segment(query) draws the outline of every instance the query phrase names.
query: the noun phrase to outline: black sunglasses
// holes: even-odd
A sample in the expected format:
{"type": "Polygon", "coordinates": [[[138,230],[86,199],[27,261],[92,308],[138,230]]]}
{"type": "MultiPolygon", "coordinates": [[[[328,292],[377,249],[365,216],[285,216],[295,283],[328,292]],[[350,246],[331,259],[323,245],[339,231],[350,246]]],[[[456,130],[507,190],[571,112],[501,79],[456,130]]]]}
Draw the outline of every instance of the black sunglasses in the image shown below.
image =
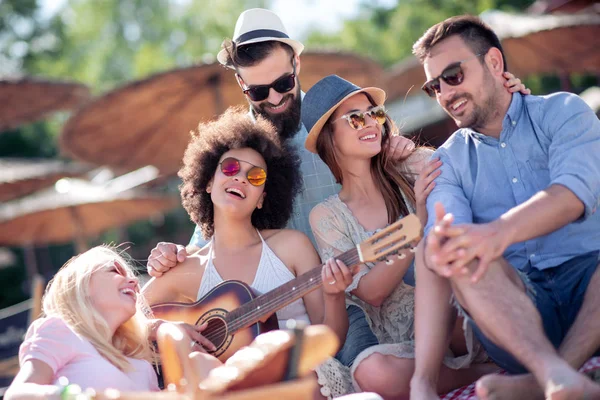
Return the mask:
{"type": "Polygon", "coordinates": [[[292,57],[293,73],[285,75],[279,78],[270,84],[266,85],[254,85],[243,88],[243,93],[249,97],[253,101],[262,101],[268,98],[270,89],[273,88],[277,92],[281,94],[287,93],[295,88],[296,78],[296,66],[295,59],[292,57]]]}
{"type": "Polygon", "coordinates": [[[459,86],[464,80],[464,73],[461,64],[474,58],[485,54],[476,54],[476,55],[467,59],[459,61],[450,65],[438,76],[424,83],[421,89],[430,97],[435,97],[437,93],[441,93],[440,80],[441,79],[450,86],[459,86]]]}

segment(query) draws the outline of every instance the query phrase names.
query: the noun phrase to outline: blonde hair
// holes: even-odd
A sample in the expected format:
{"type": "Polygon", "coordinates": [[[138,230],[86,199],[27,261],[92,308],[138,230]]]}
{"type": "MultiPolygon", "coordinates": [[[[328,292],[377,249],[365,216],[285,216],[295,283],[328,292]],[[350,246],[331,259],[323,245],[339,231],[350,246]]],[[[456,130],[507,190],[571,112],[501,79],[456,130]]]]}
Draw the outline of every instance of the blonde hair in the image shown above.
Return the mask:
{"type": "Polygon", "coordinates": [[[106,321],[94,306],[89,295],[90,281],[93,273],[104,268],[111,268],[114,261],[118,262],[126,272],[127,276],[134,277],[135,273],[130,263],[125,260],[126,255],[109,246],[98,246],[70,259],[57,273],[47,286],[43,301],[43,313],[48,317],[52,316],[60,318],[79,334],[89,341],[102,356],[122,371],[131,371],[131,366],[126,357],[155,361],[155,356],[150,345],[147,319],[150,314],[149,309],[142,295],[137,295],[136,306],[136,312],[133,317],[119,327],[111,338],[111,331],[106,321]]]}

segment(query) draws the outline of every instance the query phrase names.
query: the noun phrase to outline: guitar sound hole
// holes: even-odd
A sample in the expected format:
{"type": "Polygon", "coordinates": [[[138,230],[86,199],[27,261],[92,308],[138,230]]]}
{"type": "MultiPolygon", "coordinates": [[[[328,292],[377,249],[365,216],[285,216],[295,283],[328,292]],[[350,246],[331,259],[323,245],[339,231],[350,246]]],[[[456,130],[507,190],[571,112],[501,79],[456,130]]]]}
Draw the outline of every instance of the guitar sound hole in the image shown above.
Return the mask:
{"type": "Polygon", "coordinates": [[[219,318],[214,318],[207,321],[208,323],[207,327],[201,334],[212,342],[218,349],[223,345],[227,337],[227,327],[225,321],[219,318]]]}

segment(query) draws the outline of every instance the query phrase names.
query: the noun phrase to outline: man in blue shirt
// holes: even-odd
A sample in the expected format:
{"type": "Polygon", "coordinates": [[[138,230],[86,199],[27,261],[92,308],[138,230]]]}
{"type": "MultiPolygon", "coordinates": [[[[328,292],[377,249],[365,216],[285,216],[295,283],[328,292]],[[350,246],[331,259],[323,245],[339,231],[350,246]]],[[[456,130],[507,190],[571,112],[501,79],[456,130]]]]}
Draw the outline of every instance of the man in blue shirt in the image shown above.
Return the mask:
{"type": "Polygon", "coordinates": [[[456,313],[451,306],[451,298],[491,358],[502,368],[518,376],[487,376],[478,381],[476,391],[481,399],[525,399],[544,398],[561,399],[600,398],[600,386],[575,371],[600,348],[600,271],[597,267],[600,247],[600,213],[596,212],[600,201],[600,122],[589,107],[575,94],[559,93],[542,97],[507,93],[503,88],[502,74],[506,65],[500,42],[492,30],[475,17],[463,16],[448,19],[430,28],[412,48],[423,64],[428,80],[423,87],[455,121],[459,128],[435,154],[444,163],[428,201],[429,221],[425,231],[425,239],[417,254],[416,315],[416,367],[411,383],[411,399],[437,399],[436,386],[456,313]]]}

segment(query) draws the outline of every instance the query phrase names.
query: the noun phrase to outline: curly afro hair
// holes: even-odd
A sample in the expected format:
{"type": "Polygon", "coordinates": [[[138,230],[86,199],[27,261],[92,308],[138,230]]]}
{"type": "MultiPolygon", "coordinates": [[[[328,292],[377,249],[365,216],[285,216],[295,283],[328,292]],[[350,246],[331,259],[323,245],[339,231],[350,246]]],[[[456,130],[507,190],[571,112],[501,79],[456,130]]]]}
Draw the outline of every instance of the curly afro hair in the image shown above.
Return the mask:
{"type": "Polygon", "coordinates": [[[249,117],[247,109],[240,107],[231,107],[216,120],[200,124],[197,131],[192,132],[192,138],[185,152],[183,165],[178,174],[182,181],[180,188],[182,203],[191,218],[200,228],[204,238],[209,239],[214,233],[214,211],[211,196],[206,190],[208,184],[214,176],[219,160],[224,153],[233,149],[251,148],[261,154],[267,165],[267,179],[265,185],[266,194],[262,208],[254,211],[251,218],[253,226],[260,230],[284,228],[292,214],[294,198],[300,191],[302,184],[299,165],[300,161],[296,151],[287,143],[281,141],[273,125],[261,116],[256,116],[255,122],[249,117]]]}

